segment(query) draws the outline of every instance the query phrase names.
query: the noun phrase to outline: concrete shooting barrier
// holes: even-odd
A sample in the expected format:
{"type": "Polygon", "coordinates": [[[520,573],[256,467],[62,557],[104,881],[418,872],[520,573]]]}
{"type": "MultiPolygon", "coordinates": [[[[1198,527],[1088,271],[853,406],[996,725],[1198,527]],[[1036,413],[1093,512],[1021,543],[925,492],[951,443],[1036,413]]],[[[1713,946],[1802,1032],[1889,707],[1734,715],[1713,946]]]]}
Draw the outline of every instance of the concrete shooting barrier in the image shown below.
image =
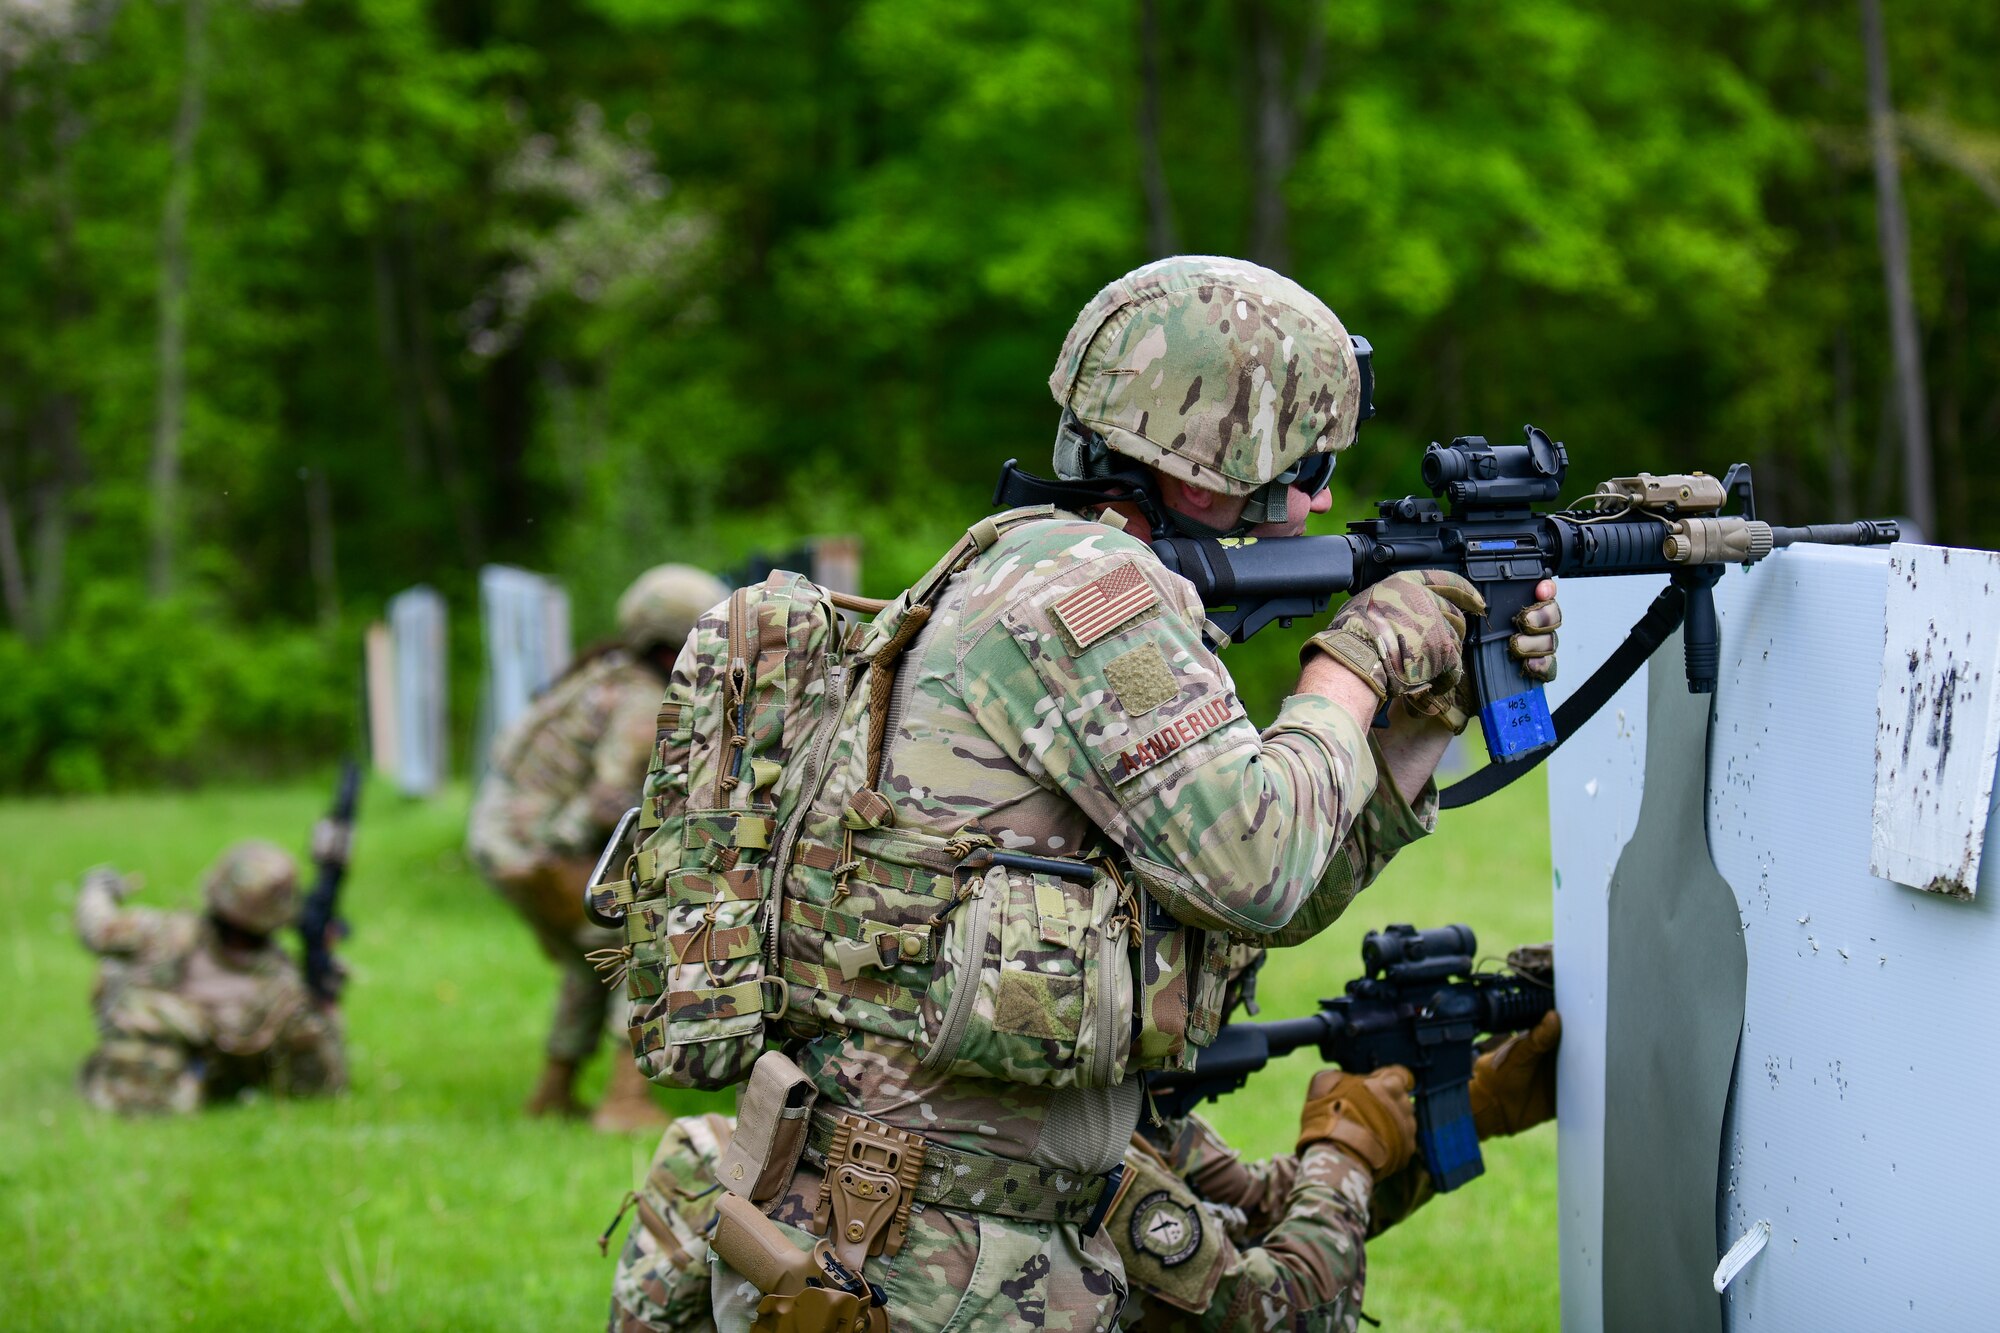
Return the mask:
{"type": "Polygon", "coordinates": [[[475,773],[483,772],[491,741],[524,713],[534,698],[567,669],[572,657],[569,597],[561,585],[541,575],[511,567],[490,564],[480,570],[481,622],[486,661],[475,749],[475,773]]]}
{"type": "MultiPolygon", "coordinates": [[[[1985,857],[2000,720],[2000,562],[1989,553],[1909,546],[1880,550],[1799,546],[1725,575],[1715,592],[1724,652],[1715,696],[1688,696],[1676,638],[1548,763],[1560,1008],[1564,1017],[1558,1125],[1564,1330],[1991,1329],[2000,1298],[1991,1207],[2000,1187],[1988,1126],[2000,1089],[1988,1015],[2000,1010],[2000,868],[1985,857]]],[[[1565,582],[1562,696],[1606,657],[1660,586],[1657,578],[1565,582]]]]}
{"type": "Polygon", "coordinates": [[[401,791],[410,796],[430,796],[441,787],[449,774],[446,609],[443,597],[433,589],[420,585],[395,596],[389,604],[390,674],[393,680],[393,697],[388,703],[394,714],[394,774],[401,791]]]}

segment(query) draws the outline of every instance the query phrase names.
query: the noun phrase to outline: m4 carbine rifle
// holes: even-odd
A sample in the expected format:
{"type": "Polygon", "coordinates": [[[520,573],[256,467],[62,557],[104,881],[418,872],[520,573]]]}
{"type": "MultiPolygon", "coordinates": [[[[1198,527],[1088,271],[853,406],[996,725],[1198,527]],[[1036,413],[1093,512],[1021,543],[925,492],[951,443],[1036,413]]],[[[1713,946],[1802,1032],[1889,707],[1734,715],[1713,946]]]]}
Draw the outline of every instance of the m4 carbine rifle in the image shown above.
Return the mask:
{"type": "Polygon", "coordinates": [[[348,864],[361,777],[359,765],[352,758],[344,759],[335,798],[329,813],[313,828],[312,857],[317,872],[314,886],[301,907],[297,925],[304,952],[304,978],[309,991],[319,1001],[330,1004],[338,1000],[346,976],[332,949],[347,932],[346,922],[338,916],[338,899],[348,864]]]}
{"type": "MultiPolygon", "coordinates": [[[[1421,474],[1434,496],[1382,500],[1375,519],[1351,523],[1347,535],[1221,539],[1157,536],[1151,547],[1165,565],[1193,584],[1211,621],[1229,641],[1242,642],[1270,623],[1323,615],[1333,594],[1356,592],[1402,570],[1439,569],[1463,575],[1481,591],[1488,609],[1469,629],[1465,657],[1491,765],[1443,794],[1446,808],[1479,799],[1526,772],[1592,715],[1685,619],[1686,678],[1691,693],[1714,692],[1721,651],[1712,590],[1726,564],[1748,564],[1792,543],[1879,544],[1898,540],[1897,524],[1883,519],[1787,528],[1757,519],[1750,468],[1738,463],[1721,479],[1701,473],[1613,478],[1575,509],[1540,512],[1534,506],[1559,500],[1568,470],[1567,448],[1530,424],[1523,445],[1494,445],[1474,435],[1427,447],[1421,474]],[[1527,676],[1508,648],[1516,615],[1531,604],[1543,578],[1665,573],[1670,581],[1612,657],[1552,717],[1540,683],[1527,676]]],[[[1143,475],[1120,475],[1121,495],[1030,477],[1008,461],[995,500],[1101,504],[1110,497],[1152,502],[1143,475]]]]}
{"type": "Polygon", "coordinates": [[[1343,996],[1321,1000],[1318,1012],[1302,1018],[1225,1024],[1191,1070],[1147,1074],[1147,1087],[1155,1106],[1167,1116],[1185,1116],[1201,1102],[1238,1089],[1270,1061],[1304,1047],[1316,1047],[1320,1058],[1359,1075],[1393,1063],[1408,1067],[1413,1074],[1419,1151],[1436,1189],[1447,1192],[1482,1174],[1483,1166],[1468,1093],[1479,1035],[1532,1029],[1554,1005],[1550,983],[1524,975],[1474,974],[1476,938],[1466,925],[1451,925],[1422,931],[1401,923],[1367,935],[1361,948],[1367,975],[1349,982],[1343,996]]]}
{"type": "Polygon", "coordinates": [[[1725,565],[1752,563],[1792,543],[1879,544],[1898,540],[1897,524],[1883,519],[1785,528],[1757,520],[1749,466],[1738,463],[1721,479],[1702,473],[1621,477],[1604,482],[1582,507],[1543,513],[1533,507],[1559,498],[1569,468],[1566,448],[1530,424],[1524,445],[1493,445],[1475,435],[1428,446],[1421,475],[1435,497],[1378,501],[1378,518],[1350,524],[1349,534],[1261,540],[1162,538],[1152,544],[1163,562],[1194,584],[1213,622],[1237,643],[1269,624],[1322,613],[1332,593],[1357,591],[1403,569],[1444,569],[1463,575],[1484,595],[1488,610],[1469,629],[1465,656],[1489,755],[1498,771],[1481,785],[1492,791],[1528,769],[1585,720],[1683,620],[1689,692],[1714,692],[1721,650],[1712,590],[1725,565]],[[1670,581],[1616,655],[1552,718],[1540,683],[1529,678],[1509,650],[1516,615],[1533,602],[1535,585],[1545,578],[1665,573],[1670,581]],[[1738,513],[1721,513],[1733,500],[1738,513]]]}

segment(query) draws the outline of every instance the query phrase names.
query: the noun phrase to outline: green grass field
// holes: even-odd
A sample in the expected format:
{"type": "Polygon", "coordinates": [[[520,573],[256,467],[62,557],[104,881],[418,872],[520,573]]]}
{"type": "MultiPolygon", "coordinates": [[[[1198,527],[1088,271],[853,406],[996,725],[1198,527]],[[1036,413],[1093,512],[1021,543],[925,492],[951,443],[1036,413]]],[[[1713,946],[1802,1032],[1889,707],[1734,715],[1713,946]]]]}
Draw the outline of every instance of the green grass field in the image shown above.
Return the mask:
{"type": "MultiPolygon", "coordinates": [[[[147,877],[142,904],[189,906],[201,868],[231,838],[261,834],[299,846],[325,795],[312,787],[1,803],[0,810],[0,1238],[0,1325],[10,1328],[552,1329],[601,1327],[611,1268],[593,1242],[645,1165],[651,1142],[599,1137],[579,1125],[524,1121],[516,1111],[534,1075],[555,978],[523,929],[470,871],[459,852],[464,793],[418,805],[375,787],[365,801],[346,910],[357,931],[345,952],[354,974],[346,1008],[354,1091],[338,1103],[248,1103],[179,1122],[124,1122],[89,1112],[73,1093],[72,1074],[92,1039],[87,1000],[93,967],[69,925],[75,877],[88,864],[106,860],[147,877]]],[[[1370,1246],[1369,1313],[1397,1330],[1547,1330],[1557,1325],[1554,1132],[1549,1127],[1488,1147],[1489,1175],[1370,1246]]],[[[1549,933],[1549,874],[1541,784],[1530,783],[1447,820],[1445,835],[1409,851],[1325,939],[1271,961],[1259,990],[1266,1017],[1302,1010],[1355,972],[1362,931],[1395,920],[1471,923],[1490,953],[1549,933]]],[[[1213,1114],[1225,1132],[1254,1154],[1286,1149],[1311,1060],[1295,1056],[1213,1114]]],[[[673,1110],[728,1109],[728,1095],[660,1094],[673,1110]]]]}

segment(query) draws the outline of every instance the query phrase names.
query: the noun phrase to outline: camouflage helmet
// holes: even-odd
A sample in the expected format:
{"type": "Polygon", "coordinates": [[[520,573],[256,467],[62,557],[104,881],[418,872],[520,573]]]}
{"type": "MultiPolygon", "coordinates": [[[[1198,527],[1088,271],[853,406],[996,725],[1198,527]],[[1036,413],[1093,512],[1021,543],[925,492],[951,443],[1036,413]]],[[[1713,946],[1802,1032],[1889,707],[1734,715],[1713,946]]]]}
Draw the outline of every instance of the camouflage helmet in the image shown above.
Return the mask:
{"type": "Polygon", "coordinates": [[[729,589],[712,575],[687,564],[662,564],[646,571],[621,595],[616,610],[621,636],[632,651],[643,654],[663,645],[677,651],[700,616],[729,595],[729,589]]]}
{"type": "MultiPolygon", "coordinates": [[[[1312,453],[1338,453],[1354,441],[1363,393],[1355,352],[1345,327],[1323,302],[1292,280],[1248,261],[1208,256],[1178,256],[1147,264],[1110,283],[1082,310],[1066,339],[1048,383],[1059,406],[1102,438],[1108,449],[1200,487],[1232,495],[1252,495],[1312,453]]],[[[1058,473],[1065,470],[1058,438],[1058,473]]]]}
{"type": "Polygon", "coordinates": [[[204,879],[204,898],[210,913],[244,930],[257,934],[269,934],[294,920],[298,909],[298,870],[294,858],[279,846],[264,840],[247,840],[233,845],[211,866],[204,879]]]}

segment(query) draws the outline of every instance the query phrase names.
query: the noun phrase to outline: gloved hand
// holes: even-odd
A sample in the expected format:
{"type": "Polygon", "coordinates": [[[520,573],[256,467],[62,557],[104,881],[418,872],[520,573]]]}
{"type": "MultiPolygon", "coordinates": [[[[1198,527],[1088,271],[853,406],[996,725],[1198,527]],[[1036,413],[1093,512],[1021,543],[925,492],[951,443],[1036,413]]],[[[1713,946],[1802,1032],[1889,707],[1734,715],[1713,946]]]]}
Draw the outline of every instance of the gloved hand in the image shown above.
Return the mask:
{"type": "Polygon", "coordinates": [[[1561,610],[1557,603],[1555,581],[1542,580],[1536,589],[1537,599],[1514,616],[1514,623],[1518,631],[1510,637],[1509,644],[1511,654],[1521,661],[1525,674],[1536,681],[1547,682],[1556,679],[1557,630],[1562,622],[1561,610]]]}
{"type": "MultiPolygon", "coordinates": [[[[1556,679],[1556,628],[1562,623],[1554,580],[1544,580],[1536,587],[1537,600],[1517,613],[1513,621],[1520,631],[1510,636],[1509,649],[1530,679],[1545,683],[1556,679]]],[[[1408,697],[1407,706],[1414,712],[1440,719],[1455,735],[1463,731],[1478,708],[1470,672],[1462,674],[1455,691],[1408,697]]]]}
{"type": "Polygon", "coordinates": [[[107,892],[114,902],[121,903],[140,888],[140,881],[137,876],[128,877],[122,875],[111,865],[99,865],[86,870],[83,882],[85,886],[96,886],[107,892]]]}
{"type": "Polygon", "coordinates": [[[1444,711],[1464,680],[1463,651],[1468,615],[1485,611],[1485,599],[1467,579],[1440,569],[1398,572],[1352,596],[1327,628],[1309,639],[1307,649],[1321,649],[1369,683],[1382,704],[1400,696],[1415,710],[1433,713],[1444,711]]]}
{"type": "Polygon", "coordinates": [[[1477,1059],[1468,1093],[1479,1139],[1512,1135],[1553,1118],[1556,1112],[1556,1056],[1561,1030],[1559,1015],[1552,1010],[1530,1031],[1514,1034],[1477,1059]]]}
{"type": "Polygon", "coordinates": [[[1378,1183],[1405,1166],[1414,1155],[1417,1127],[1410,1095],[1414,1080],[1408,1068],[1390,1064],[1363,1077],[1330,1068],[1315,1074],[1301,1116],[1299,1153],[1315,1142],[1329,1141],[1368,1168],[1378,1183]]]}

